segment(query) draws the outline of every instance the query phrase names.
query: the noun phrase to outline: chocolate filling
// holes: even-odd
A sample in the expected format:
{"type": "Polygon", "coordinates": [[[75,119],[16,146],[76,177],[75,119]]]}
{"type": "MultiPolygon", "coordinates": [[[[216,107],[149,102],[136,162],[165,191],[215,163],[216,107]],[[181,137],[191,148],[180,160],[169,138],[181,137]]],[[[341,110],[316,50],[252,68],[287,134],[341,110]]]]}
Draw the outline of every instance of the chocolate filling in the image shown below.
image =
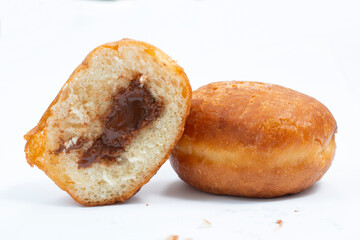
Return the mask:
{"type": "Polygon", "coordinates": [[[83,145],[83,144],[87,142],[87,140],[82,138],[81,138],[77,140],[77,142],[73,144],[68,147],[66,147],[64,143],[60,145],[60,147],[56,150],[52,152],[57,155],[59,155],[64,149],[66,153],[68,153],[72,150],[76,149],[80,149],[83,145]]]}
{"type": "Polygon", "coordinates": [[[116,161],[116,159],[125,148],[133,139],[136,135],[138,130],[143,128],[155,119],[159,117],[163,108],[163,103],[156,100],[145,86],[141,85],[140,78],[132,80],[129,87],[120,89],[112,98],[112,105],[110,110],[104,118],[104,128],[103,132],[100,136],[86,152],[82,155],[81,160],[78,161],[78,167],[81,168],[89,167],[93,163],[98,162],[101,158],[104,163],[111,163],[116,161]]]}

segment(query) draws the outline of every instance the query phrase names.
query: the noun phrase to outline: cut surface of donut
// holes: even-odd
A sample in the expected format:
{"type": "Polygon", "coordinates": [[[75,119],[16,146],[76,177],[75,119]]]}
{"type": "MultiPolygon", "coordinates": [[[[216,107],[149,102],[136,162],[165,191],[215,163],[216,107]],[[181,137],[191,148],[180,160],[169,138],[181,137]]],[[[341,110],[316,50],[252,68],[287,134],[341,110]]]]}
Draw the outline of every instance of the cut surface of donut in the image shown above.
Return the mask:
{"type": "Polygon", "coordinates": [[[191,88],[187,77],[182,68],[163,52],[155,47],[146,43],[128,39],[102,45],[93,50],[75,70],[44,114],[37,126],[25,135],[26,143],[25,152],[29,164],[38,166],[61,188],[66,191],[77,201],[85,205],[101,205],[125,201],[137,192],[157,171],[166,160],[183,131],[186,117],[190,109],[191,88]]]}

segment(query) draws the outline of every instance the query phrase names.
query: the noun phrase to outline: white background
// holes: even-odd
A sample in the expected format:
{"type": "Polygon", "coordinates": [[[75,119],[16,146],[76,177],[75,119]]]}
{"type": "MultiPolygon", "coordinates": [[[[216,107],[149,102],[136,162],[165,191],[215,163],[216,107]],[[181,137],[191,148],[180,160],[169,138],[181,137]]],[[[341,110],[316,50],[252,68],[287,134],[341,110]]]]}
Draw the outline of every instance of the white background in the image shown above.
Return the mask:
{"type": "Polygon", "coordinates": [[[356,1],[225,1],[28,1],[0,1],[0,239],[165,239],[171,235],[178,235],[180,239],[359,239],[360,193],[359,125],[360,119],[360,4],[356,1]],[[213,81],[236,80],[260,81],[283,85],[315,97],[330,109],[338,122],[337,150],[333,165],[322,180],[306,191],[296,195],[272,199],[252,199],[223,196],[215,196],[197,191],[180,181],[167,162],[154,178],[135,196],[126,203],[100,207],[83,207],[76,203],[39,170],[28,165],[25,160],[23,135],[34,126],[73,70],[83,59],[90,50],[103,43],[118,40],[122,38],[132,38],[149,42],[166,52],[184,68],[194,89],[213,81]],[[275,223],[278,219],[283,221],[282,227],[275,223]],[[205,225],[204,218],[211,223],[205,225]]]}

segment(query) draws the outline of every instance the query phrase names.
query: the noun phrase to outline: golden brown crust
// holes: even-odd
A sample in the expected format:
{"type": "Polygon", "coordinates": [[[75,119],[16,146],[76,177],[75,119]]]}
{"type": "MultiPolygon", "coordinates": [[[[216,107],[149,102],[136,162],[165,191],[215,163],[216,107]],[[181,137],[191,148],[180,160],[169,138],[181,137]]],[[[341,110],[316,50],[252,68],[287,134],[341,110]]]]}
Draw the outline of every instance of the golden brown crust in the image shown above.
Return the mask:
{"type": "Polygon", "coordinates": [[[27,142],[25,148],[26,157],[28,162],[32,167],[35,165],[45,172],[61,189],[69,193],[73,199],[82,204],[88,206],[111,204],[117,202],[124,202],[135,194],[143,185],[149,181],[151,177],[155,174],[161,166],[168,158],[172,149],[180,138],[184,130],[185,121],[190,109],[190,105],[192,90],[188,79],[183,69],[173,60],[167,55],[159,49],[147,43],[130,39],[122,39],[122,40],[105,44],[96,48],[88,54],[84,60],[73,72],[56,97],[52,102],[43,115],[36,127],[29,131],[24,137],[27,142]],[[116,198],[96,202],[84,200],[74,195],[71,190],[73,182],[64,174],[52,170],[56,169],[50,164],[43,165],[39,158],[52,158],[52,162],[56,165],[56,159],[47,152],[44,141],[46,141],[47,127],[47,119],[52,115],[51,108],[60,101],[60,97],[64,88],[68,85],[67,84],[74,80],[74,76],[88,69],[88,63],[98,50],[102,48],[110,48],[116,50],[121,46],[126,46],[141,47],[145,49],[146,54],[152,57],[153,61],[161,64],[166,67],[170,71],[176,73],[176,75],[180,75],[182,79],[183,96],[188,100],[185,104],[187,106],[186,113],[182,116],[181,123],[182,127],[178,129],[178,133],[176,138],[169,149],[165,157],[160,162],[158,166],[151,171],[144,177],[142,182],[136,186],[130,191],[116,198]]]}
{"type": "Polygon", "coordinates": [[[287,88],[276,85],[253,82],[240,82],[235,81],[213,83],[205,86],[193,92],[192,106],[185,127],[185,132],[172,153],[171,164],[181,179],[193,186],[207,192],[222,194],[237,195],[255,197],[272,197],[299,192],[307,188],[320,179],[330,166],[335,152],[335,144],[334,135],[336,131],[336,122],[329,110],[315,99],[287,88]]]}

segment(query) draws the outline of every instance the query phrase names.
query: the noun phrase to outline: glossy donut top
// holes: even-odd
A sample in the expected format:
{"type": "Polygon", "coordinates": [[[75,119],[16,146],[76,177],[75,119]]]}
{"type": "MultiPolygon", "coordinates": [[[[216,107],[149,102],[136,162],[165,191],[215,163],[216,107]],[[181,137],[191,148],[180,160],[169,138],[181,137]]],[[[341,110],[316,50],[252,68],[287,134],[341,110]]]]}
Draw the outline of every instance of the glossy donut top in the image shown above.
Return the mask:
{"type": "Polygon", "coordinates": [[[218,82],[209,84],[194,91],[192,100],[190,113],[187,119],[183,139],[187,141],[200,142],[206,142],[218,147],[231,148],[238,145],[250,147],[255,147],[259,151],[265,152],[290,146],[308,144],[326,146],[336,131],[337,127],[336,122],[330,111],[321,103],[312,97],[278,85],[255,82],[232,81],[230,82],[218,82]]]}

